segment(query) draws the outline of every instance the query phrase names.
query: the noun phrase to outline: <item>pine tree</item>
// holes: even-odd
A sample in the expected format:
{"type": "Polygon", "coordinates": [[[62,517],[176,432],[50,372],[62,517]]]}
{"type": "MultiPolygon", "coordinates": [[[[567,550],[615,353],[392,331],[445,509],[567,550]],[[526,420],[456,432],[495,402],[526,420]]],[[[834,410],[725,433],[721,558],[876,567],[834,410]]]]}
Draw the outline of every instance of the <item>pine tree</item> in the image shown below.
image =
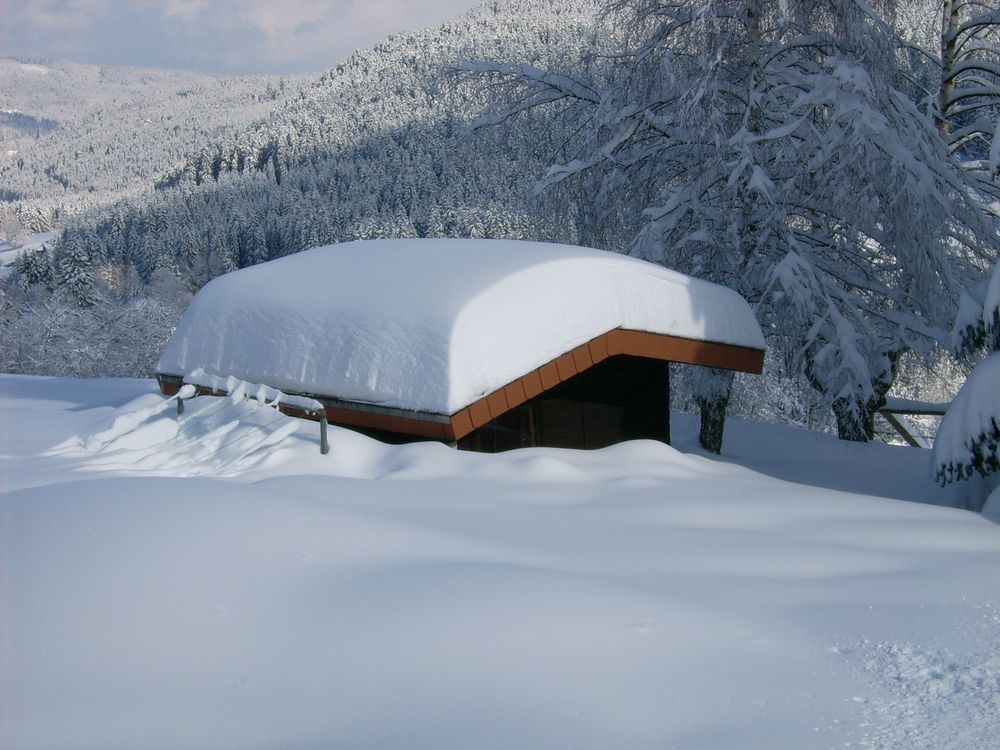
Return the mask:
{"type": "Polygon", "coordinates": [[[94,280],[92,261],[78,234],[70,230],[65,230],[55,254],[54,269],[54,279],[57,286],[65,288],[75,301],[84,305],[92,304],[97,300],[93,285],[94,280]]]}
{"type": "Polygon", "coordinates": [[[259,264],[267,261],[269,256],[265,233],[259,217],[254,215],[245,231],[245,243],[240,260],[240,266],[245,267],[259,264]]]}
{"type": "Polygon", "coordinates": [[[18,275],[18,284],[25,292],[30,286],[41,285],[51,288],[54,280],[51,256],[46,246],[42,245],[38,250],[21,253],[14,261],[13,266],[18,275]]]}

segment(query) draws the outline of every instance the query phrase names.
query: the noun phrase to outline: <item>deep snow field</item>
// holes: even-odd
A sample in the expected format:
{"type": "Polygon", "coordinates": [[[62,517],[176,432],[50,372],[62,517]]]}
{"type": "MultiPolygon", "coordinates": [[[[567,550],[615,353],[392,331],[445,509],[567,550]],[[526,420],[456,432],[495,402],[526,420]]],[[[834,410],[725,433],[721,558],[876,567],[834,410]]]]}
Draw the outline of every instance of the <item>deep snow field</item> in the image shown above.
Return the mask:
{"type": "Polygon", "coordinates": [[[623,749],[1000,748],[1000,525],[967,511],[926,504],[951,498],[929,482],[927,450],[858,445],[787,428],[734,423],[721,461],[693,450],[693,421],[675,414],[674,448],[643,440],[593,452],[533,449],[492,456],[459,452],[438,444],[389,446],[331,427],[331,453],[319,455],[316,424],[289,419],[255,403],[200,397],[181,415],[144,380],[82,380],[0,376],[0,746],[5,750],[80,748],[410,748],[623,749]]]}

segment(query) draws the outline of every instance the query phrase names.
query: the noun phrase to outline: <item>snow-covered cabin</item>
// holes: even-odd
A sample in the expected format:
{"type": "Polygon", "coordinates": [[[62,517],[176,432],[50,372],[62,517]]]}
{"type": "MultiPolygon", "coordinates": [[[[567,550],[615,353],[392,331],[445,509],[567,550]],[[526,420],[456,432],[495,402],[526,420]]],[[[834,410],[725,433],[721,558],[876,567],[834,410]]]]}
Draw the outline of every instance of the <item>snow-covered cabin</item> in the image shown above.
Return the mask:
{"type": "Polygon", "coordinates": [[[652,438],[669,442],[669,361],[760,373],[764,354],[763,335],[747,302],[732,290],[619,254],[572,246],[518,241],[446,239],[364,240],[321,247],[218,277],[197,293],[156,366],[162,392],[175,394],[186,375],[200,369],[212,375],[236,377],[321,401],[330,421],[399,440],[432,438],[479,450],[497,450],[528,445],[600,447],[627,439],[652,438]]]}

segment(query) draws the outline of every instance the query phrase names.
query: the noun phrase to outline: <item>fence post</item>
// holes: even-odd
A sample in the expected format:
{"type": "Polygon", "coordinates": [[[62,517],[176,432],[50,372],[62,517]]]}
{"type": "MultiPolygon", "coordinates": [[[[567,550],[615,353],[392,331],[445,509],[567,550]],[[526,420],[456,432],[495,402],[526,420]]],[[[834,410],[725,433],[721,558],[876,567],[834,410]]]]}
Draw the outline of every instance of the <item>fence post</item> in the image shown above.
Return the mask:
{"type": "Polygon", "coordinates": [[[328,424],[325,410],[320,413],[320,451],[323,456],[329,453],[329,447],[327,433],[327,426],[328,424]]]}

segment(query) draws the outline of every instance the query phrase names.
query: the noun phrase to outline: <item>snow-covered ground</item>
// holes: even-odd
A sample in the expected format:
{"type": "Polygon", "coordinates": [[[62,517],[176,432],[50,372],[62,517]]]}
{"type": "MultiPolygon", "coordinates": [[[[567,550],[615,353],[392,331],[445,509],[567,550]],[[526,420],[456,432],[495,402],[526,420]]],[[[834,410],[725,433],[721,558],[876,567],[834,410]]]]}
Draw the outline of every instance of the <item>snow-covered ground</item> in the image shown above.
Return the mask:
{"type": "Polygon", "coordinates": [[[99,747],[158,748],[352,747],[381,748],[940,748],[996,750],[1000,739],[1000,526],[970,512],[896,499],[948,501],[929,481],[926,450],[847,445],[823,436],[753,424],[732,424],[723,461],[695,454],[692,422],[677,414],[673,438],[682,450],[636,441],[596,452],[532,449],[491,456],[458,452],[437,444],[389,446],[331,427],[331,453],[319,455],[316,424],[294,421],[249,402],[197,398],[179,418],[148,381],[54,379],[0,376],[0,626],[0,744],[5,750],[99,747]]]}

